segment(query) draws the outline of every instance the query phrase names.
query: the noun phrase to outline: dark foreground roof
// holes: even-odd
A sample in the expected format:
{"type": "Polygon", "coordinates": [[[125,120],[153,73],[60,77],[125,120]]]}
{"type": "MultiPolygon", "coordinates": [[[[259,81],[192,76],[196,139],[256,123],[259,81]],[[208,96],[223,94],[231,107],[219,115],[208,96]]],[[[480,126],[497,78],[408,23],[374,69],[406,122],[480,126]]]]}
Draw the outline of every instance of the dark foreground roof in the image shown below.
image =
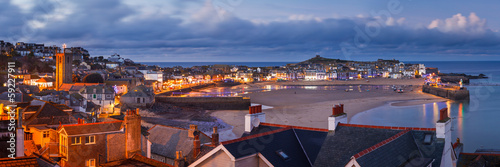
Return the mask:
{"type": "Polygon", "coordinates": [[[496,167],[500,166],[500,154],[477,153],[461,153],[458,158],[457,165],[459,167],[496,167]]]}
{"type": "Polygon", "coordinates": [[[444,141],[436,139],[435,132],[430,128],[415,128],[416,130],[409,128],[397,128],[344,124],[339,124],[335,131],[330,131],[313,166],[344,166],[354,157],[361,166],[401,166],[408,165],[411,160],[413,166],[421,166],[413,164],[417,158],[424,161],[423,163],[428,163],[432,162],[433,166],[439,166],[444,146],[444,141]],[[424,137],[427,133],[432,136],[432,143],[428,145],[423,144],[424,137]]]}
{"type": "Polygon", "coordinates": [[[322,144],[327,134],[327,129],[320,129],[300,127],[262,123],[259,127],[254,128],[251,133],[244,134],[244,137],[230,141],[222,142],[224,146],[236,159],[251,155],[258,153],[262,154],[269,162],[275,166],[312,166],[312,164],[316,158],[322,144]],[[286,159],[280,156],[277,152],[282,152],[288,156],[286,159]]]}

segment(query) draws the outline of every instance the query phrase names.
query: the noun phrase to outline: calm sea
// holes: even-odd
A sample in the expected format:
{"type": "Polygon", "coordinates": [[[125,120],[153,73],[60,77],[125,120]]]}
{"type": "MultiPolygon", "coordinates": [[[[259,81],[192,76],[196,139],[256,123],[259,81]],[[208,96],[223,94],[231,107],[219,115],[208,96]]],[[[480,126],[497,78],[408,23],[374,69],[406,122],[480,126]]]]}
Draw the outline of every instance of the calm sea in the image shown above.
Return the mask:
{"type": "Polygon", "coordinates": [[[470,102],[458,102],[452,101],[411,106],[396,107],[389,104],[360,113],[354,116],[350,122],[356,124],[380,125],[387,126],[420,127],[435,127],[435,123],[438,119],[439,115],[439,109],[449,107],[449,114],[452,119],[452,140],[454,141],[458,136],[464,144],[465,152],[473,152],[477,149],[483,148],[488,149],[500,149],[500,123],[500,86],[493,86],[500,84],[500,62],[496,61],[489,62],[422,62],[428,67],[438,67],[441,72],[450,72],[472,74],[478,74],[482,73],[491,78],[470,81],[473,86],[466,86],[470,92],[470,102]]]}

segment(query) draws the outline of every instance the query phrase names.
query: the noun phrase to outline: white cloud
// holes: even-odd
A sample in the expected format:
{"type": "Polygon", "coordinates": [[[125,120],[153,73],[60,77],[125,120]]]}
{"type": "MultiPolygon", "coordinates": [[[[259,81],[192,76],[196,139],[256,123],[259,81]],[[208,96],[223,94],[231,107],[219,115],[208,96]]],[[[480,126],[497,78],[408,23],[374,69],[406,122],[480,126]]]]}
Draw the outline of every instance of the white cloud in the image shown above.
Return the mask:
{"type": "Polygon", "coordinates": [[[437,29],[443,32],[458,32],[479,33],[483,33],[487,31],[488,29],[486,25],[486,19],[482,19],[477,16],[473,11],[468,17],[464,16],[460,13],[454,15],[450,18],[445,19],[444,21],[439,19],[436,19],[431,22],[427,27],[429,29],[437,29]]]}
{"type": "Polygon", "coordinates": [[[322,19],[318,17],[316,17],[313,15],[309,15],[297,14],[293,14],[295,15],[291,15],[287,18],[290,20],[299,21],[303,21],[314,20],[320,22],[322,21],[322,19]]]}

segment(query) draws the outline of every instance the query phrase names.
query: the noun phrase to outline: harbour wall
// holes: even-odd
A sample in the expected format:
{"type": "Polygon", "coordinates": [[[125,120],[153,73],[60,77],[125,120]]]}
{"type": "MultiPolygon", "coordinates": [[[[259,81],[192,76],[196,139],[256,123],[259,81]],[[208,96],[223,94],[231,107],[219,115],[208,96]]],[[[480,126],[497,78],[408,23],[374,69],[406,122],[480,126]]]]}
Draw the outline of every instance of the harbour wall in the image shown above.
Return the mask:
{"type": "Polygon", "coordinates": [[[212,83],[208,83],[210,84],[205,84],[191,87],[187,88],[179,89],[180,90],[169,91],[157,94],[158,95],[165,96],[163,95],[167,96],[171,96],[174,92],[181,92],[185,93],[193,91],[200,89],[206,88],[209,87],[216,86],[216,84],[212,83]]]}
{"type": "Polygon", "coordinates": [[[470,97],[469,92],[465,87],[462,89],[456,89],[452,88],[452,89],[443,88],[435,87],[427,85],[423,85],[422,90],[422,92],[431,94],[445,98],[453,100],[469,100],[470,97]]]}
{"type": "Polygon", "coordinates": [[[248,108],[251,104],[250,98],[240,97],[185,97],[163,96],[156,96],[155,99],[156,102],[161,102],[171,104],[176,106],[185,107],[199,107],[208,110],[248,110],[248,108]]]}

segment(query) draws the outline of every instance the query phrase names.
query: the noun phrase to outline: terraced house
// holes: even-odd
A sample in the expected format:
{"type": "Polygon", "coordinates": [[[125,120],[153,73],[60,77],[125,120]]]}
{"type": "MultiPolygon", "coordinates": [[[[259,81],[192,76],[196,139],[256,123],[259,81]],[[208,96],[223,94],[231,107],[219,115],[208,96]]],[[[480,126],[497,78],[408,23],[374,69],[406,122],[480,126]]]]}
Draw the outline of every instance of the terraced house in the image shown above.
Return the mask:
{"type": "Polygon", "coordinates": [[[112,87],[104,85],[93,85],[91,86],[86,86],[79,91],[80,94],[88,100],[86,101],[90,101],[97,105],[101,106],[101,110],[100,112],[101,114],[105,114],[114,115],[119,113],[119,111],[114,109],[115,104],[115,93],[112,87]]]}

